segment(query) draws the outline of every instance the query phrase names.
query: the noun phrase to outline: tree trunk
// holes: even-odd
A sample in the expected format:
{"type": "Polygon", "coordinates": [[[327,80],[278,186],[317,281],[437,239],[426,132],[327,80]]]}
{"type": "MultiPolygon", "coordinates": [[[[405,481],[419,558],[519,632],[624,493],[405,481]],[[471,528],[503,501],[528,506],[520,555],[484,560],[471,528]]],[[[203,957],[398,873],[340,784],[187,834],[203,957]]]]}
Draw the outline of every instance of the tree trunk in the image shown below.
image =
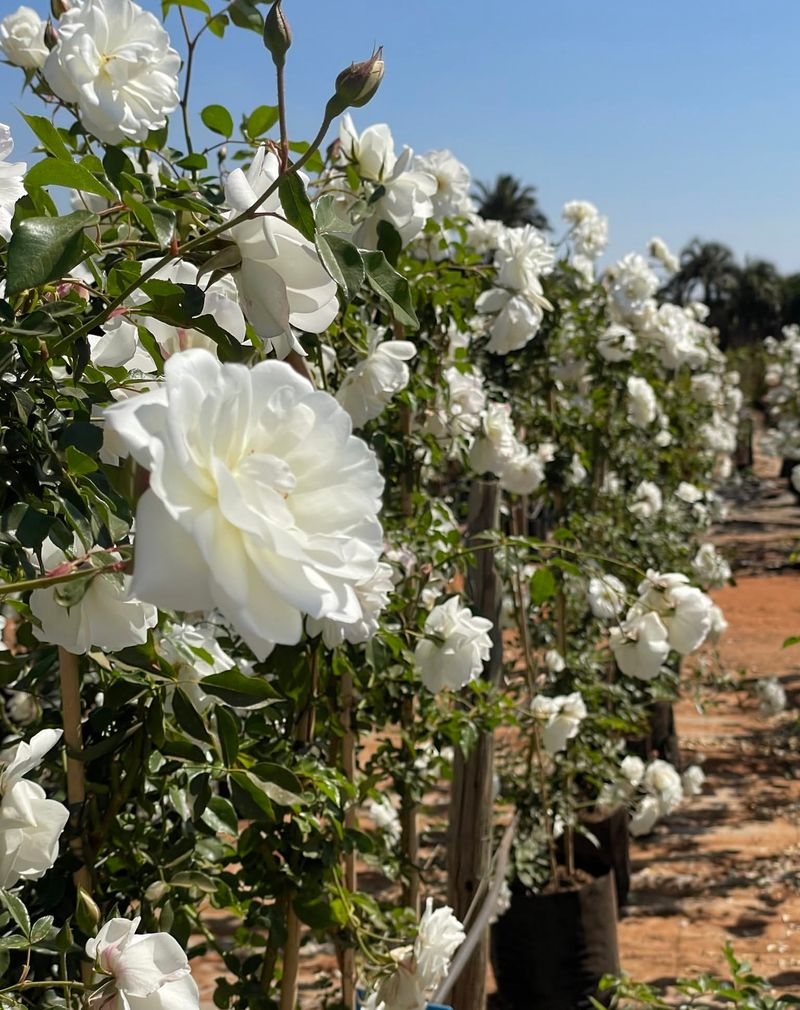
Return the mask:
{"type": "MultiPolygon", "coordinates": [[[[492,837],[493,734],[480,735],[470,755],[465,759],[460,749],[456,750],[451,796],[450,815],[448,899],[458,917],[463,921],[471,905],[477,890],[489,871],[492,837]]],[[[492,620],[492,651],[482,676],[494,684],[499,678],[502,659],[502,641],[499,620],[501,600],[500,584],[494,566],[494,549],[481,549],[476,552],[474,566],[467,572],[467,589],[474,613],[492,620]]],[[[454,986],[451,1003],[459,1010],[483,1010],[485,1003],[485,982],[488,960],[489,936],[488,929],[454,986]]],[[[471,488],[468,529],[469,542],[478,547],[481,532],[497,528],[499,493],[497,483],[476,481],[471,488]]]]}

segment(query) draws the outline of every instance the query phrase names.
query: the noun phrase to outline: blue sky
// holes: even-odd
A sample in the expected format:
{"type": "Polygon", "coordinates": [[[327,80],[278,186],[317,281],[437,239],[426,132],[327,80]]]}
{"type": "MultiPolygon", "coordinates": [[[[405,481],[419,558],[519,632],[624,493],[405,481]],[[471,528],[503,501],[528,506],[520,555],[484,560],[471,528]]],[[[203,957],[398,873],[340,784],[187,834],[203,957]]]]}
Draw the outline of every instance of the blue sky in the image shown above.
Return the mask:
{"type": "MultiPolygon", "coordinates": [[[[487,0],[283,0],[295,37],[287,69],[289,128],[294,140],[312,136],[337,72],[352,60],[368,56],[375,42],[385,45],[386,78],[374,102],[354,116],[359,128],[380,120],[390,123],[397,145],[409,144],[419,151],[448,146],[480,180],[508,171],[537,186],[544,210],[555,220],[565,199],[590,199],[611,218],[611,256],[641,247],[656,233],[677,249],[695,235],[728,243],[739,256],[772,258],[785,272],[800,271],[800,60],[800,1],[791,0],[487,0]]],[[[198,58],[194,108],[213,102],[225,103],[235,115],[275,101],[271,67],[256,34],[230,29],[222,42],[206,34],[198,58]]],[[[0,65],[0,117],[14,128],[19,156],[25,156],[31,141],[12,108],[20,103],[20,72],[0,65]]],[[[177,48],[181,49],[178,16],[173,10],[166,21],[177,48]]],[[[0,0],[0,12],[15,10],[17,0],[0,0]]],[[[21,101],[27,111],[38,111],[28,95],[21,101]]],[[[45,0],[25,0],[44,14],[45,0]]],[[[158,0],[142,0],[145,8],[158,10],[158,0]]]]}

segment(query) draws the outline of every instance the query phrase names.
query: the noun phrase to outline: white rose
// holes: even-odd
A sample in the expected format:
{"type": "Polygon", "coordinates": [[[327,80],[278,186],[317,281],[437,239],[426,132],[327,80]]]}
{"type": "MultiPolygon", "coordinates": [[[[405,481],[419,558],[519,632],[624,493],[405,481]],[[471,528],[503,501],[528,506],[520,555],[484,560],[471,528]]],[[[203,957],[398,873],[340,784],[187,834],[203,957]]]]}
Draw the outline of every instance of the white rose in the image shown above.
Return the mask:
{"type": "Polygon", "coordinates": [[[143,1010],[199,1010],[199,992],[191,974],[186,954],[175,938],[166,933],[135,934],[141,920],[137,917],[132,921],[121,918],[111,919],[101,928],[96,937],[86,942],[86,953],[96,967],[97,981],[103,983],[93,997],[99,1006],[143,1010]]]}
{"type": "Polygon", "coordinates": [[[419,975],[426,989],[436,988],[447,975],[453,955],[466,938],[464,928],[448,905],[433,910],[433,900],[429,897],[426,901],[425,910],[420,920],[418,933],[414,946],[414,957],[419,975]]]}
{"type": "Polygon", "coordinates": [[[470,184],[470,173],[466,166],[455,158],[448,149],[431,151],[415,159],[414,168],[433,177],[436,182],[436,192],[432,195],[433,217],[440,222],[445,218],[468,213],[471,207],[469,192],[470,184]]]}
{"type": "Polygon", "coordinates": [[[306,623],[307,633],[313,637],[321,633],[325,644],[329,648],[333,648],[346,641],[352,644],[361,644],[373,638],[379,627],[379,617],[388,604],[394,585],[391,566],[380,561],[371,577],[354,587],[362,613],[357,621],[348,623],[330,618],[316,619],[309,617],[306,623]]]}
{"type": "Polygon", "coordinates": [[[70,813],[63,804],[47,799],[44,790],[37,784],[26,780],[24,776],[38,766],[61,737],[61,730],[41,730],[28,743],[22,742],[0,754],[0,887],[7,889],[16,885],[19,880],[38,880],[52,866],[58,855],[59,839],[70,813]]]}
{"type": "Polygon", "coordinates": [[[188,623],[168,622],[155,641],[156,652],[168,662],[177,676],[177,683],[191,698],[198,709],[203,712],[210,704],[210,699],[202,689],[202,680],[206,677],[231,669],[237,665],[235,660],[226,654],[217,641],[217,628],[213,625],[200,625],[188,623]]]}
{"type": "Polygon", "coordinates": [[[715,546],[711,543],[705,543],[700,546],[692,562],[692,568],[700,580],[708,585],[721,586],[731,577],[731,569],[726,559],[719,554],[715,546]]]}
{"type": "Polygon", "coordinates": [[[653,796],[644,796],[640,801],[631,816],[629,827],[630,833],[635,837],[645,836],[650,833],[658,820],[661,813],[660,805],[658,799],[653,796]]]}
{"type": "Polygon", "coordinates": [[[9,127],[0,122],[0,236],[10,240],[11,234],[11,223],[16,203],[26,192],[23,180],[27,167],[26,163],[10,163],[6,160],[13,150],[14,144],[9,127]]]}
{"type": "Polygon", "coordinates": [[[659,674],[662,664],[670,652],[667,630],[659,615],[652,610],[644,614],[629,616],[620,628],[612,628],[609,638],[609,643],[618,666],[623,673],[644,680],[651,680],[659,674]]]}
{"type": "MultiPolygon", "coordinates": [[[[157,623],[158,615],[155,608],[130,596],[131,576],[105,572],[91,577],[83,597],[69,608],[61,605],[56,598],[56,587],[34,590],[29,600],[31,611],[41,624],[41,628],[33,625],[33,633],[38,640],[61,646],[74,654],[84,654],[94,647],[115,651],[146,642],[149,629],[157,623]]],[[[65,563],[68,559],[65,553],[47,538],[42,545],[41,553],[46,573],[65,563]]],[[[72,557],[82,557],[87,552],[76,535],[71,551],[72,557]]],[[[112,557],[119,559],[120,555],[112,553],[112,557]]]]}
{"type": "Polygon", "coordinates": [[[636,788],[641,782],[643,778],[645,770],[645,765],[643,760],[639,757],[635,755],[627,755],[620,764],[620,772],[623,777],[631,787],[636,788]]]}
{"type": "Polygon", "coordinates": [[[627,381],[628,403],[628,421],[638,427],[645,427],[655,420],[658,412],[655,394],[647,380],[637,376],[630,376],[627,381]]]}
{"type": "Polygon", "coordinates": [[[476,302],[476,310],[481,313],[497,313],[490,326],[490,339],[486,346],[488,352],[504,355],[523,347],[538,334],[543,317],[543,306],[532,304],[523,294],[513,294],[509,291],[494,287],[480,295],[476,302]]]}
{"type": "Polygon", "coordinates": [[[699,765],[692,765],[681,775],[681,781],[684,794],[690,796],[700,795],[703,789],[703,785],[705,781],[705,775],[699,765]]]}
{"type": "Polygon", "coordinates": [[[415,651],[415,662],[419,670],[423,684],[429,691],[458,690],[479,676],[484,664],[489,658],[492,645],[489,633],[492,628],[492,622],[482,617],[474,616],[468,608],[461,608],[459,596],[453,596],[443,604],[434,607],[424,625],[425,634],[429,637],[418,642],[415,651]]]}
{"type": "MultiPolygon", "coordinates": [[[[276,349],[283,358],[291,347],[303,353],[302,348],[292,337],[291,327],[313,333],[322,333],[335,318],[338,308],[335,283],[324,268],[313,244],[283,218],[277,190],[260,207],[260,216],[237,225],[227,234],[237,245],[242,257],[241,267],[234,274],[244,313],[260,337],[266,340],[277,340],[276,349]]],[[[278,177],[279,166],[277,156],[261,146],[246,174],[240,168],[231,172],[225,183],[226,198],[234,216],[249,208],[278,177]]]]}
{"type": "Polygon", "coordinates": [[[774,715],[786,709],[787,699],[786,692],[779,680],[775,677],[760,678],[756,685],[756,690],[760,703],[760,709],[763,715],[774,715]]]}
{"type": "Polygon", "coordinates": [[[14,13],[10,14],[0,22],[0,49],[7,60],[16,66],[27,69],[41,69],[48,55],[48,50],[44,42],[45,22],[41,19],[36,11],[26,6],[20,6],[14,13]]]}
{"type": "Polygon", "coordinates": [[[641,481],[634,492],[634,501],[629,507],[629,511],[641,519],[649,519],[656,515],[662,508],[663,500],[661,492],[657,485],[650,481],[641,481]]]}
{"type": "Polygon", "coordinates": [[[500,475],[500,486],[505,490],[512,493],[523,495],[532,494],[542,483],[545,475],[544,467],[538,454],[530,452],[517,441],[515,450],[509,459],[502,463],[500,475]]]}
{"type": "Polygon", "coordinates": [[[471,448],[469,458],[472,469],[479,474],[489,472],[499,475],[508,461],[512,458],[518,446],[511,418],[510,405],[489,402],[483,421],[483,433],[476,440],[471,448]]]}
{"type": "Polygon", "coordinates": [[[683,798],[683,789],[680,775],[674,767],[668,762],[657,758],[647,766],[642,783],[645,789],[658,800],[662,816],[668,814],[677,807],[683,798]]]}
{"type": "Polygon", "coordinates": [[[623,610],[626,594],[626,587],[618,578],[612,575],[607,574],[597,577],[592,577],[589,582],[588,593],[588,600],[591,611],[595,617],[607,620],[617,616],[623,610]]]}
{"type": "Polygon", "coordinates": [[[179,104],[178,77],[181,61],[178,52],[170,47],[168,35],[156,17],[130,0],[86,0],[71,7],[59,20],[57,44],[47,57],[43,73],[56,95],[64,101],[78,106],[81,122],[88,131],[105,143],[116,144],[125,140],[144,141],[150,131],[164,127],[168,116],[179,104]]]}
{"type": "Polygon", "coordinates": [[[563,750],[569,740],[577,736],[581,723],[588,713],[580,692],[575,692],[571,694],[550,699],[553,707],[548,719],[541,731],[543,745],[548,754],[553,756],[563,750]]]}
{"type": "Polygon", "coordinates": [[[404,363],[416,355],[416,347],[412,342],[400,340],[388,340],[379,343],[371,349],[369,356],[361,361],[348,372],[336,394],[336,399],[348,413],[357,428],[380,415],[395,395],[407,386],[410,376],[409,367],[404,363]]]}
{"type": "Polygon", "coordinates": [[[117,439],[150,474],[149,488],[139,501],[136,520],[136,562],[132,592],[166,610],[220,610],[260,659],[276,644],[296,644],[302,636],[303,615],[352,623],[363,617],[355,587],[373,575],[383,544],[378,514],[383,484],[374,454],[352,432],[350,418],[329,394],[316,390],[286,364],[269,359],[250,369],[238,364],[222,364],[205,350],[193,349],[171,357],[165,367],[165,382],[158,388],[105,409],[106,423],[117,439]]]}
{"type": "Polygon", "coordinates": [[[619,362],[629,360],[636,349],[637,345],[636,339],[630,328],[614,322],[597,338],[597,350],[606,361],[613,362],[619,362]]]}

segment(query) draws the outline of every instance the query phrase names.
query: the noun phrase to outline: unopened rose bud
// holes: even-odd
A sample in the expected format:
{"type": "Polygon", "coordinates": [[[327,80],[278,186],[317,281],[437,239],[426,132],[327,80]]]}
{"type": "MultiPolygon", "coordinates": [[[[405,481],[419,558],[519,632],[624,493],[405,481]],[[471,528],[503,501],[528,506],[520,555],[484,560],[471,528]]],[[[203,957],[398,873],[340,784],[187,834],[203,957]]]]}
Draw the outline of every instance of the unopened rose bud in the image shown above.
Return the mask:
{"type": "Polygon", "coordinates": [[[51,13],[53,18],[58,19],[70,9],[71,5],[68,0],[50,0],[51,13]]]}
{"type": "Polygon", "coordinates": [[[43,40],[48,50],[53,50],[58,43],[59,39],[58,33],[49,18],[45,26],[43,40]]]}
{"type": "Polygon", "coordinates": [[[375,94],[383,78],[385,66],[382,56],[383,50],[381,45],[369,60],[352,64],[337,76],[335,86],[335,95],[330,99],[326,108],[327,115],[332,118],[341,114],[349,107],[361,107],[367,104],[375,94]]]}
{"type": "Polygon", "coordinates": [[[281,8],[281,0],[276,0],[265,18],[263,36],[265,46],[270,53],[276,67],[282,67],[285,62],[286,54],[292,43],[291,29],[281,8]]]}
{"type": "Polygon", "coordinates": [[[217,158],[220,163],[224,161],[227,158],[228,152],[227,148],[224,144],[218,151],[217,158]]]}

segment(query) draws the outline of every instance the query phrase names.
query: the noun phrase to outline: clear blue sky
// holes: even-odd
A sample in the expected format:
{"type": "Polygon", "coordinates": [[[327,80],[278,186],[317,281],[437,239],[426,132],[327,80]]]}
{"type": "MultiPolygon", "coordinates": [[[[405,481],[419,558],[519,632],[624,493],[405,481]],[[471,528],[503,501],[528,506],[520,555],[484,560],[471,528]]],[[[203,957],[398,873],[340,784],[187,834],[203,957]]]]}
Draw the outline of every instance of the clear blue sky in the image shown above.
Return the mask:
{"type": "MultiPolygon", "coordinates": [[[[290,133],[298,140],[312,135],[336,73],[352,60],[368,57],[374,42],[385,45],[386,78],[374,102],[354,117],[359,128],[380,120],[390,123],[397,145],[407,143],[419,151],[447,146],[482,180],[506,170],[537,186],[543,207],[553,220],[565,199],[590,199],[611,217],[611,255],[618,256],[659,234],[676,250],[695,235],[728,243],[740,257],[770,257],[785,272],[800,271],[800,0],[483,0],[283,0],[296,38],[287,68],[290,133]]],[[[222,42],[207,34],[199,54],[195,109],[219,101],[237,114],[275,101],[271,68],[257,35],[231,28],[222,42]]],[[[0,120],[11,122],[23,157],[31,142],[11,107],[19,103],[19,71],[0,65],[0,120]]],[[[178,17],[172,10],[166,22],[180,50],[178,17]]],[[[17,8],[17,0],[0,0],[1,13],[17,8]]],[[[45,0],[24,0],[44,13],[45,0]]],[[[157,11],[159,0],[143,0],[143,6],[157,11]]]]}

